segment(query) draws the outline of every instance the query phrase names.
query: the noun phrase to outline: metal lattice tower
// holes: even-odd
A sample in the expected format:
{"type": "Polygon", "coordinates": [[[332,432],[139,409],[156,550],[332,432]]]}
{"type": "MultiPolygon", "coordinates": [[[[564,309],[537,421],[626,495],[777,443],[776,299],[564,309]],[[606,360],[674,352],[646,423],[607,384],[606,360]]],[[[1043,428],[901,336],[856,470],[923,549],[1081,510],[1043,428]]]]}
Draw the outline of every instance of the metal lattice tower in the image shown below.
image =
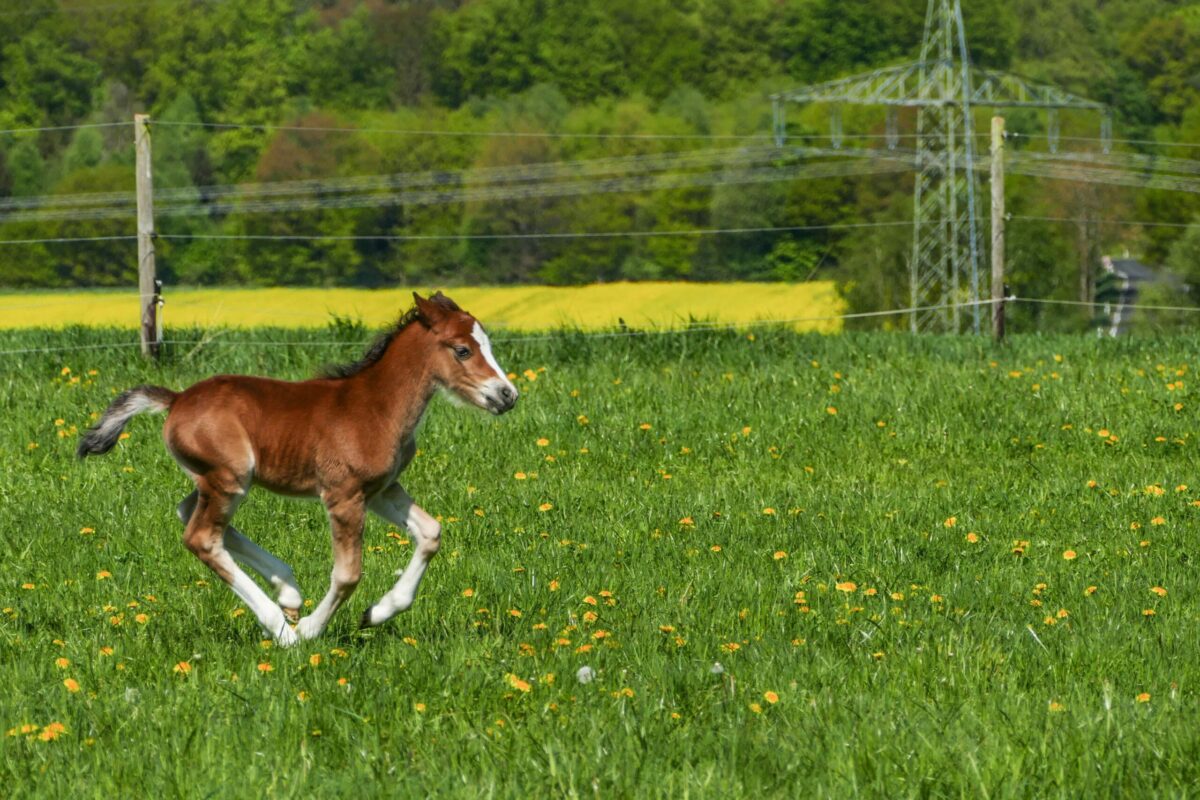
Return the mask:
{"type": "Polygon", "coordinates": [[[841,104],[886,106],[888,149],[896,148],[898,108],[917,109],[912,248],[910,278],[912,307],[911,324],[912,331],[961,332],[959,303],[971,301],[973,332],[980,330],[980,263],[983,257],[977,201],[979,192],[972,110],[977,106],[1046,108],[1050,150],[1058,149],[1058,109],[1085,109],[1101,112],[1105,151],[1112,130],[1108,107],[1050,86],[1035,84],[1017,76],[973,67],[969,61],[960,0],[929,0],[919,61],[773,95],[776,144],[782,145],[786,138],[785,103],[831,103],[831,136],[835,147],[839,147],[843,136],[840,109],[841,104]]]}

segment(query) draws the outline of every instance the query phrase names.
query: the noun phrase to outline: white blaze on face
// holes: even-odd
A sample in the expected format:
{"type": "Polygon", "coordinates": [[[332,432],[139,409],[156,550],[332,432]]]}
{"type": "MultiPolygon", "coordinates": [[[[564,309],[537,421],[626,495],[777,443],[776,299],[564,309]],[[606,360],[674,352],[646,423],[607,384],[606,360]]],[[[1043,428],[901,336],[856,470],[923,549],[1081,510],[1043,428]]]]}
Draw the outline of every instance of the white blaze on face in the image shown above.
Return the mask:
{"type": "Polygon", "coordinates": [[[486,363],[493,371],[496,377],[487,381],[484,386],[484,391],[494,390],[498,391],[502,387],[507,387],[512,393],[514,397],[518,394],[515,387],[507,377],[505,372],[496,361],[491,348],[490,340],[480,324],[476,321],[472,330],[472,337],[478,344],[479,351],[486,363]]]}

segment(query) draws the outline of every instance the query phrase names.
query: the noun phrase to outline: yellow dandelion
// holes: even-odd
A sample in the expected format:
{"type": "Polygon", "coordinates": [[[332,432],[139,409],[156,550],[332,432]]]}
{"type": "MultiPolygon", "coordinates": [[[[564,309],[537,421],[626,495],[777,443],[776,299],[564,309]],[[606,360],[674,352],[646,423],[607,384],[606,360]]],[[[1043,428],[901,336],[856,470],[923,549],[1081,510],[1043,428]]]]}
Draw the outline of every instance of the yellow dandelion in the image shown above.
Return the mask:
{"type": "Polygon", "coordinates": [[[1065,711],[1065,706],[1057,701],[1051,701],[1048,707],[1050,712],[1057,713],[1065,711]]]}
{"type": "Polygon", "coordinates": [[[679,525],[686,527],[694,526],[694,519],[690,516],[685,516],[679,520],[679,525]]]}
{"type": "Polygon", "coordinates": [[[776,510],[772,507],[763,508],[762,513],[765,515],[772,516],[776,514],[776,510]]]}
{"type": "Polygon", "coordinates": [[[1136,697],[1136,702],[1141,703],[1146,703],[1150,702],[1151,698],[1150,693],[1146,692],[1141,692],[1136,697]]]}
{"type": "Polygon", "coordinates": [[[264,673],[273,671],[272,665],[268,662],[262,662],[257,665],[258,671],[264,673]]]}
{"type": "Polygon", "coordinates": [[[749,704],[750,710],[757,714],[761,714],[763,710],[761,704],[753,702],[749,704]]]}
{"type": "Polygon", "coordinates": [[[1165,597],[1168,593],[1166,589],[1160,586],[1154,586],[1149,590],[1160,597],[1165,597]]]}
{"type": "Polygon", "coordinates": [[[1077,555],[1076,551],[1069,549],[1064,551],[1062,555],[1063,559],[1070,561],[1076,559],[1077,555]]]}
{"type": "Polygon", "coordinates": [[[1166,520],[1160,516],[1156,516],[1150,520],[1151,525],[1159,526],[1165,524],[1166,520]]]}
{"type": "Polygon", "coordinates": [[[530,692],[532,687],[530,683],[511,673],[506,673],[505,679],[510,687],[524,693],[530,692]]]}
{"type": "Polygon", "coordinates": [[[1142,614],[1146,617],[1156,616],[1156,612],[1153,608],[1148,608],[1143,610],[1142,614]]]}
{"type": "Polygon", "coordinates": [[[589,595],[584,598],[582,602],[589,605],[596,606],[598,602],[595,597],[589,595]]]}
{"type": "Polygon", "coordinates": [[[843,582],[839,582],[835,584],[835,588],[839,591],[849,593],[851,593],[857,590],[857,584],[851,581],[847,581],[843,582]]]}
{"type": "Polygon", "coordinates": [[[838,412],[837,408],[831,405],[826,408],[827,414],[832,415],[836,415],[838,412]]]}
{"type": "Polygon", "coordinates": [[[773,553],[773,559],[778,561],[787,558],[788,554],[784,551],[777,551],[773,553]]]}
{"type": "Polygon", "coordinates": [[[648,431],[652,429],[651,424],[643,422],[639,425],[639,429],[644,431],[648,431]]]}
{"type": "Polygon", "coordinates": [[[970,532],[966,534],[965,539],[968,543],[977,543],[981,540],[978,534],[974,532],[970,532]]]}
{"type": "Polygon", "coordinates": [[[514,479],[519,480],[526,480],[527,476],[525,472],[518,471],[514,473],[514,479]]]}
{"type": "Polygon", "coordinates": [[[414,704],[414,710],[418,713],[426,713],[427,707],[425,703],[418,702],[414,704]]]}
{"type": "Polygon", "coordinates": [[[721,545],[715,544],[709,547],[710,551],[715,553],[717,552],[721,552],[722,548],[721,545]]]}
{"type": "Polygon", "coordinates": [[[109,579],[112,577],[110,572],[107,570],[101,570],[96,573],[96,580],[104,580],[109,579]]]}
{"type": "Polygon", "coordinates": [[[63,681],[64,686],[70,693],[76,693],[80,691],[81,687],[79,683],[74,678],[68,678],[63,681]]]}
{"type": "Polygon", "coordinates": [[[554,506],[550,502],[546,502],[541,504],[537,509],[541,512],[545,512],[551,510],[554,506]]]}
{"type": "Polygon", "coordinates": [[[949,528],[955,527],[957,520],[955,516],[949,516],[943,523],[944,527],[949,528]]]}
{"type": "Polygon", "coordinates": [[[544,437],[537,439],[536,443],[538,447],[546,447],[550,444],[550,440],[544,437]]]}
{"type": "Polygon", "coordinates": [[[1097,591],[1097,587],[1093,585],[1087,587],[1084,591],[1085,596],[1091,596],[1097,591]]]}
{"type": "Polygon", "coordinates": [[[552,592],[558,591],[560,584],[557,579],[552,579],[549,584],[549,590],[552,592]]]}
{"type": "Polygon", "coordinates": [[[779,700],[779,696],[776,692],[772,691],[765,691],[763,697],[767,703],[772,704],[776,704],[779,700]]]}

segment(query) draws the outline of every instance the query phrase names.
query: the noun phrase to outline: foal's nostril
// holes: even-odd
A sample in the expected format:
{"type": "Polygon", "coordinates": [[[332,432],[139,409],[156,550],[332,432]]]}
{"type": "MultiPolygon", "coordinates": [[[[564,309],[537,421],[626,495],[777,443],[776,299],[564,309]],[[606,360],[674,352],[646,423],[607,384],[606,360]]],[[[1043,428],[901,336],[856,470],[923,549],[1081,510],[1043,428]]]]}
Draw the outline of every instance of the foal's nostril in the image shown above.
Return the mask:
{"type": "Polygon", "coordinates": [[[506,402],[510,403],[514,402],[516,398],[516,394],[515,390],[507,386],[503,386],[500,390],[500,395],[506,402]]]}

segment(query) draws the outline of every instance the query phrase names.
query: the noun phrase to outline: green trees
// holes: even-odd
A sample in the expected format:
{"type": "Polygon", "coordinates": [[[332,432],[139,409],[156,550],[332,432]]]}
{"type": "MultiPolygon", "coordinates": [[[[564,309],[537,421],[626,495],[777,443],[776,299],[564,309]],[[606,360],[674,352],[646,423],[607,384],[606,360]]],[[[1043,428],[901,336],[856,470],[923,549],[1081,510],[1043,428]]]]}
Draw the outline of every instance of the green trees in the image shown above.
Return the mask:
{"type": "MultiPolygon", "coordinates": [[[[461,281],[570,283],[630,279],[838,280],[854,308],[889,307],[906,303],[910,229],[903,224],[869,228],[828,227],[857,222],[904,223],[910,216],[911,178],[892,176],[684,186],[601,184],[636,172],[620,166],[595,174],[536,165],[725,148],[710,164],[726,170],[742,148],[764,144],[717,137],[766,133],[771,123],[767,92],[916,57],[927,0],[372,0],[250,0],[217,3],[175,0],[79,7],[38,0],[0,29],[0,129],[125,122],[135,110],[152,113],[161,271],[168,282],[357,285],[461,281]],[[463,171],[515,170],[507,197],[400,195],[378,204],[339,204],[344,194],[297,190],[264,212],[230,185],[438,172],[440,190],[463,185],[463,171]],[[721,235],[627,236],[698,229],[739,230],[721,235]],[[600,233],[573,238],[537,238],[537,233],[600,233]],[[357,130],[295,131],[290,126],[357,130]]],[[[1167,0],[963,0],[972,58],[982,65],[1011,69],[1114,104],[1118,131],[1132,138],[1200,142],[1200,91],[1192,78],[1200,66],[1200,14],[1167,0]]],[[[0,133],[0,198],[132,190],[132,138],[127,127],[0,133]]],[[[1181,226],[1131,230],[1100,226],[1086,243],[1070,225],[1014,226],[1009,249],[1017,291],[1074,298],[1081,264],[1105,247],[1129,247],[1150,262],[1167,259],[1187,276],[1194,235],[1181,226]]],[[[127,281],[132,267],[128,242],[0,248],[0,283],[8,285],[105,285],[127,281]]],[[[1189,225],[1200,211],[1191,194],[1124,190],[1100,197],[1057,184],[1014,182],[1011,206],[1047,216],[1124,216],[1189,225]]],[[[0,238],[130,235],[133,216],[16,222],[0,205],[0,238]]],[[[847,129],[880,134],[883,122],[865,113],[847,119],[847,129]]],[[[1012,130],[1038,133],[1043,122],[1034,111],[1012,117],[1012,130]]],[[[825,130],[821,109],[794,120],[808,135],[825,130]]]]}

